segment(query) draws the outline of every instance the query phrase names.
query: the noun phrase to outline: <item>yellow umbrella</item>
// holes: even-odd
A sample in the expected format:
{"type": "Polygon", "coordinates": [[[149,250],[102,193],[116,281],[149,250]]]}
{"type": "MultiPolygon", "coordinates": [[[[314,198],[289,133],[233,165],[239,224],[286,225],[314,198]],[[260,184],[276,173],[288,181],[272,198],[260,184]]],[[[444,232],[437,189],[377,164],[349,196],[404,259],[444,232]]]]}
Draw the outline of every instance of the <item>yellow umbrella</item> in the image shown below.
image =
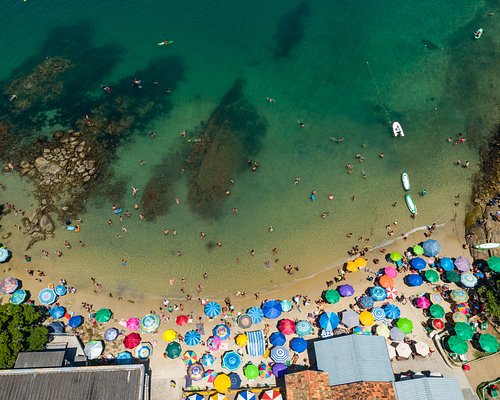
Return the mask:
{"type": "Polygon", "coordinates": [[[359,268],[357,264],[353,261],[349,261],[346,267],[347,271],[352,272],[354,272],[358,270],[359,268]]]}
{"type": "Polygon", "coordinates": [[[361,257],[360,257],[356,259],[355,258],[354,262],[357,266],[359,268],[365,267],[367,264],[367,260],[361,257]]]}
{"type": "Polygon", "coordinates": [[[175,340],[178,334],[177,333],[177,332],[172,329],[169,329],[165,331],[162,336],[163,340],[167,342],[171,342],[175,340]]]}
{"type": "Polygon", "coordinates": [[[229,376],[223,373],[219,373],[216,377],[213,384],[214,384],[214,388],[219,392],[223,393],[227,393],[229,390],[231,385],[231,381],[229,376]]]}
{"type": "Polygon", "coordinates": [[[243,347],[247,345],[248,341],[248,337],[245,333],[237,335],[236,340],[236,344],[241,347],[243,347]]]}
{"type": "Polygon", "coordinates": [[[389,338],[390,334],[390,331],[387,325],[383,324],[382,325],[378,325],[376,328],[376,334],[384,337],[389,338]]]}
{"type": "Polygon", "coordinates": [[[362,312],[361,312],[359,316],[359,319],[362,325],[366,326],[370,326],[374,324],[374,318],[372,313],[366,310],[362,312]]]}

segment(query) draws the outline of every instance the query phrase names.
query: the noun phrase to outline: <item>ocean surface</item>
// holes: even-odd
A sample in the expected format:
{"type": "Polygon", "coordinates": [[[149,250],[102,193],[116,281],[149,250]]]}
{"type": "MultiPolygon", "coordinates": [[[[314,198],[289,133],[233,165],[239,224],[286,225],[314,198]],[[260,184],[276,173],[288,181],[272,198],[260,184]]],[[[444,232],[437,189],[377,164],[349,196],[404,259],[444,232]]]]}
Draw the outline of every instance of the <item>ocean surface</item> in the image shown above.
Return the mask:
{"type": "MultiPolygon", "coordinates": [[[[118,206],[132,213],[121,222],[111,211],[112,201],[102,195],[89,199],[79,234],[58,229],[54,237],[29,249],[38,267],[54,268],[70,282],[88,282],[93,276],[109,291],[137,298],[163,296],[182,297],[180,280],[185,277],[185,293],[196,295],[196,286],[203,283],[205,296],[221,298],[239,291],[265,293],[342,261],[353,245],[374,245],[389,238],[385,226],[396,221],[395,236],[424,224],[449,223],[457,212],[463,212],[470,190],[471,176],[477,169],[478,151],[493,123],[498,121],[498,11],[496,2],[465,0],[395,2],[323,0],[282,2],[226,0],[162,1],[40,1],[7,1],[0,16],[1,83],[20,75],[27,60],[56,55],[60,47],[76,44],[72,51],[87,63],[79,71],[82,89],[99,95],[102,82],[115,88],[123,78],[133,76],[143,81],[143,94],[154,89],[151,67],[166,57],[177,60],[169,78],[177,84],[164,96],[170,108],[131,132],[114,153],[110,170],[126,195],[118,206]],[[233,153],[222,143],[220,160],[212,160],[207,172],[231,177],[235,184],[226,183],[230,194],[211,207],[194,208],[188,200],[190,173],[181,174],[178,151],[194,144],[187,142],[200,136],[200,127],[224,101],[226,93],[237,85],[238,95],[243,141],[237,142],[233,153]],[[164,208],[153,221],[140,221],[134,203],[140,204],[145,188],[157,185],[167,194],[164,208]],[[409,217],[400,180],[401,172],[409,172],[412,194],[419,210],[415,221],[409,217]],[[63,257],[43,259],[40,249],[63,249],[63,257]],[[391,121],[401,121],[406,137],[392,137],[391,121]],[[243,167],[223,170],[232,154],[243,167]],[[471,32],[481,27],[486,31],[482,39],[474,40],[471,32]],[[293,276],[286,275],[283,265],[300,266],[293,276]],[[456,167],[455,160],[470,161],[469,168],[456,167]],[[246,161],[252,159],[260,164],[254,173],[246,161]],[[467,142],[453,145],[461,131],[467,142]],[[168,46],[156,46],[166,38],[176,42],[168,46]],[[74,248],[65,250],[63,240],[69,240],[74,248]],[[139,189],[137,198],[132,197],[131,186],[139,189]],[[354,173],[348,175],[345,165],[352,164],[354,173]],[[461,204],[455,207],[456,195],[461,194],[461,204]],[[317,195],[315,202],[309,198],[314,190],[317,195]],[[85,249],[78,246],[79,239],[86,243],[85,249]],[[339,144],[329,138],[345,138],[339,144]]],[[[33,202],[28,181],[12,176],[5,178],[10,199],[29,207],[33,202]]],[[[22,257],[27,240],[15,232],[9,243],[16,257],[22,257]]],[[[89,111],[68,103],[68,110],[84,114],[89,111]]],[[[47,126],[32,135],[48,134],[56,128],[47,126]]]]}

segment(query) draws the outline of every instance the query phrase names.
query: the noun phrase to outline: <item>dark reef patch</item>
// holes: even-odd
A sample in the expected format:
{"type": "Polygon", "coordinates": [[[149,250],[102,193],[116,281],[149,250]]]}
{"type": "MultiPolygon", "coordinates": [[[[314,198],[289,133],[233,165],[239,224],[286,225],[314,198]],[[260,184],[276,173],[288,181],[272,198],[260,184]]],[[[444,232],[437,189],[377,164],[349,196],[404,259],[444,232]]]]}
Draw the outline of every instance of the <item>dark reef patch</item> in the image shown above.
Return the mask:
{"type": "Polygon", "coordinates": [[[308,2],[303,1],[280,18],[274,37],[274,45],[273,56],[274,60],[289,57],[294,48],[298,46],[302,40],[304,35],[304,19],[310,14],[310,7],[308,2]]]}

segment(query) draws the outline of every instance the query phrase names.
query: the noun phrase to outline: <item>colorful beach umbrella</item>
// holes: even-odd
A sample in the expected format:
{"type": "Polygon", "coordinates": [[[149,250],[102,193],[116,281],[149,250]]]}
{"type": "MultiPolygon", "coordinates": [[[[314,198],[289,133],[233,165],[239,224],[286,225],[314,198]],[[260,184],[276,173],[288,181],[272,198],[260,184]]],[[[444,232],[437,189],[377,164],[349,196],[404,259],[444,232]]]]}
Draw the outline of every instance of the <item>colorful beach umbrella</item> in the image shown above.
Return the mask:
{"type": "Polygon", "coordinates": [[[252,318],[253,323],[258,324],[256,323],[260,323],[263,320],[264,316],[262,309],[259,307],[251,307],[251,308],[247,310],[247,314],[252,318]]]}
{"type": "Polygon", "coordinates": [[[177,338],[178,334],[175,330],[171,329],[168,329],[163,333],[162,338],[165,342],[171,342],[173,341],[177,338]]]}
{"type": "Polygon", "coordinates": [[[283,312],[287,312],[291,311],[291,310],[293,306],[292,302],[289,300],[281,300],[280,303],[281,307],[283,312]]]}
{"type": "Polygon", "coordinates": [[[429,257],[434,257],[438,255],[441,249],[440,245],[438,241],[431,239],[427,239],[422,245],[422,247],[424,251],[424,255],[425,255],[429,257]]]}
{"type": "Polygon", "coordinates": [[[393,287],[390,287],[386,289],[387,297],[390,299],[396,299],[397,295],[398,297],[398,293],[397,289],[393,287]]]}
{"type": "Polygon", "coordinates": [[[431,303],[436,304],[440,304],[443,302],[443,298],[439,293],[435,292],[434,292],[429,295],[429,300],[430,298],[431,303]]]}
{"type": "Polygon", "coordinates": [[[358,302],[359,306],[366,309],[370,308],[373,306],[374,302],[373,298],[369,296],[364,296],[360,298],[358,302]]]}
{"type": "Polygon", "coordinates": [[[413,328],[413,324],[411,320],[407,318],[399,318],[397,322],[397,326],[403,333],[408,334],[412,332],[413,328]]]}
{"type": "Polygon", "coordinates": [[[450,350],[455,353],[459,355],[465,354],[468,350],[468,346],[467,341],[464,340],[455,335],[453,335],[448,337],[448,339],[447,343],[450,350]]]}
{"type": "Polygon", "coordinates": [[[379,279],[378,284],[379,282],[379,286],[384,287],[382,288],[394,287],[394,280],[390,277],[387,275],[382,275],[379,279]]]}
{"type": "Polygon", "coordinates": [[[48,305],[52,304],[56,301],[57,297],[57,296],[53,289],[47,288],[40,290],[38,297],[39,302],[43,305],[48,305]]]}
{"type": "Polygon", "coordinates": [[[471,269],[471,265],[468,259],[463,256],[460,256],[455,259],[454,264],[458,271],[465,272],[469,271],[471,269]]]}
{"type": "Polygon", "coordinates": [[[84,352],[88,359],[91,360],[98,358],[102,353],[104,348],[102,342],[100,341],[95,340],[87,343],[84,348],[84,352]]]}
{"type": "Polygon", "coordinates": [[[180,343],[176,342],[170,342],[167,346],[165,352],[168,358],[173,359],[177,358],[181,355],[182,349],[180,343]]]}
{"type": "Polygon", "coordinates": [[[251,327],[253,323],[252,317],[247,314],[242,314],[238,316],[237,321],[238,326],[243,329],[247,329],[251,327]]]}
{"type": "Polygon", "coordinates": [[[275,319],[279,317],[281,315],[282,311],[281,305],[279,301],[275,300],[269,300],[263,303],[262,310],[265,318],[271,319],[275,319]]]}
{"type": "Polygon", "coordinates": [[[27,293],[25,290],[19,289],[18,288],[11,296],[11,303],[17,305],[24,303],[27,297],[27,293]]]}
{"type": "Polygon", "coordinates": [[[419,257],[415,257],[411,259],[410,263],[413,269],[420,271],[421,270],[425,269],[425,268],[427,265],[426,261],[423,258],[419,257]]]}
{"type": "Polygon", "coordinates": [[[481,347],[485,352],[489,352],[493,353],[498,351],[499,349],[499,345],[498,341],[496,337],[490,334],[481,334],[479,338],[479,343],[481,347]]]}
{"type": "Polygon", "coordinates": [[[146,333],[150,333],[154,332],[159,328],[161,320],[158,314],[148,314],[142,318],[140,322],[140,327],[142,332],[146,333]]]}
{"type": "Polygon", "coordinates": [[[259,376],[264,379],[270,378],[272,375],[272,369],[269,365],[264,363],[265,362],[261,362],[259,365],[258,369],[259,371],[259,376]]]}
{"type": "Polygon", "coordinates": [[[459,312],[465,315],[470,315],[471,311],[470,308],[467,303],[459,303],[458,305],[457,303],[456,310],[459,312]]]}
{"type": "Polygon", "coordinates": [[[284,376],[288,368],[284,363],[275,363],[272,367],[272,371],[274,376],[280,378],[284,376]]]}
{"type": "Polygon", "coordinates": [[[381,324],[376,327],[376,334],[380,336],[382,336],[386,338],[389,338],[390,334],[390,331],[386,324],[381,324]]]}
{"type": "Polygon", "coordinates": [[[374,307],[371,311],[372,314],[376,322],[377,321],[381,321],[385,320],[385,314],[384,310],[380,307],[374,307]]]}
{"type": "Polygon", "coordinates": [[[387,266],[384,270],[385,275],[393,279],[397,277],[398,276],[398,272],[397,271],[394,267],[390,266],[387,266]]]}
{"type": "Polygon", "coordinates": [[[295,333],[300,336],[305,336],[310,334],[313,332],[313,328],[310,322],[306,320],[300,320],[296,322],[295,330],[296,329],[295,333]]]}
{"type": "Polygon", "coordinates": [[[248,335],[247,335],[243,333],[237,335],[235,341],[237,345],[241,347],[245,347],[247,345],[248,341],[248,335]]]}
{"type": "Polygon", "coordinates": [[[324,299],[330,304],[335,304],[340,301],[340,294],[337,290],[331,289],[329,289],[324,292],[324,299]]]}
{"type": "Polygon", "coordinates": [[[147,342],[142,342],[136,349],[136,354],[137,358],[144,360],[149,359],[152,353],[153,349],[151,343],[147,342]]]}
{"type": "Polygon", "coordinates": [[[417,298],[416,303],[417,307],[424,309],[426,309],[430,307],[431,303],[429,299],[425,296],[422,296],[417,298]]]}
{"type": "Polygon", "coordinates": [[[201,357],[201,361],[202,363],[205,367],[209,367],[213,365],[215,361],[215,357],[210,353],[206,353],[201,357]]]}
{"type": "Polygon", "coordinates": [[[72,328],[76,328],[82,325],[84,321],[84,318],[80,315],[73,315],[68,321],[68,326],[70,326],[72,328]]]}
{"type": "Polygon", "coordinates": [[[474,337],[474,332],[472,328],[469,324],[462,322],[457,322],[454,327],[455,334],[460,338],[464,340],[470,340],[474,337]]]}
{"type": "Polygon", "coordinates": [[[65,308],[61,306],[54,306],[49,309],[49,313],[52,318],[57,319],[61,318],[65,313],[65,308]]]}
{"type": "Polygon", "coordinates": [[[338,289],[339,294],[343,297],[348,297],[353,295],[355,291],[354,292],[354,288],[351,285],[347,284],[346,284],[339,286],[338,289]]]}
{"type": "Polygon", "coordinates": [[[458,312],[456,312],[452,314],[452,320],[457,323],[462,322],[467,322],[468,320],[466,315],[462,313],[458,312]]]}
{"type": "Polygon", "coordinates": [[[96,312],[95,316],[95,320],[100,323],[104,323],[108,321],[111,318],[112,314],[111,310],[107,308],[102,308],[96,312]]]}
{"type": "Polygon", "coordinates": [[[390,338],[395,341],[400,341],[404,340],[405,336],[406,336],[404,332],[400,329],[396,327],[394,327],[390,329],[390,338]]]}
{"type": "Polygon", "coordinates": [[[208,381],[209,383],[213,383],[217,375],[218,375],[216,371],[212,370],[206,370],[204,375],[204,379],[208,381]]]}
{"type": "Polygon", "coordinates": [[[440,330],[444,328],[445,325],[443,320],[439,319],[433,319],[432,322],[432,326],[436,329],[440,330]]]}
{"type": "Polygon", "coordinates": [[[126,328],[131,331],[135,331],[139,328],[140,324],[140,320],[137,318],[128,318],[126,322],[126,328]]]}
{"type": "Polygon", "coordinates": [[[354,327],[359,325],[360,321],[359,318],[359,314],[354,311],[355,310],[349,309],[347,310],[342,312],[342,316],[341,320],[344,325],[348,328],[354,328],[354,327]]]}
{"type": "Polygon", "coordinates": [[[493,256],[488,259],[487,263],[490,269],[496,272],[500,272],[500,257],[496,256],[493,256]]]}
{"type": "Polygon", "coordinates": [[[455,271],[446,271],[445,274],[445,280],[451,283],[458,283],[460,280],[460,274],[459,274],[455,271]]]}
{"type": "Polygon", "coordinates": [[[459,289],[451,291],[450,296],[452,300],[456,303],[459,303],[466,302],[469,300],[469,296],[467,292],[463,290],[459,289]]]}
{"type": "Polygon", "coordinates": [[[286,338],[284,334],[280,332],[275,332],[270,335],[269,340],[272,346],[281,346],[285,344],[286,342],[286,338]]]}
{"type": "Polygon", "coordinates": [[[353,333],[359,335],[371,335],[371,327],[369,326],[358,326],[353,329],[353,333]]]}
{"type": "Polygon", "coordinates": [[[386,318],[391,319],[397,319],[399,318],[401,313],[399,307],[396,307],[398,306],[391,304],[389,304],[384,307],[384,310],[386,318]]]}
{"type": "Polygon", "coordinates": [[[133,360],[133,357],[131,353],[127,351],[123,351],[118,354],[115,359],[117,364],[120,365],[124,365],[131,364],[133,360]]]}
{"type": "Polygon", "coordinates": [[[359,320],[362,325],[367,326],[372,326],[374,323],[374,317],[372,313],[368,311],[364,310],[366,311],[362,311],[359,315],[359,320]]]}
{"type": "Polygon", "coordinates": [[[390,260],[394,261],[392,262],[397,262],[401,260],[402,259],[402,255],[399,252],[395,251],[395,252],[390,253],[389,258],[390,256],[390,260]]]}
{"type": "Polygon", "coordinates": [[[286,347],[282,346],[276,346],[271,349],[270,355],[271,359],[277,363],[284,363],[288,360],[290,355],[288,350],[286,347]]]}
{"type": "Polygon", "coordinates": [[[466,287],[471,288],[477,285],[478,280],[476,276],[470,273],[462,273],[460,279],[461,283],[466,287]]]}
{"type": "Polygon", "coordinates": [[[182,360],[186,363],[184,364],[190,365],[195,363],[198,361],[198,357],[196,353],[192,350],[189,350],[185,351],[182,357],[182,360]]]}
{"type": "Polygon", "coordinates": [[[283,400],[283,398],[280,393],[279,390],[275,389],[273,389],[265,391],[261,398],[261,400],[283,400]]]}
{"type": "Polygon", "coordinates": [[[230,329],[227,325],[223,324],[218,324],[213,330],[213,332],[214,336],[218,336],[221,340],[223,340],[227,339],[230,335],[230,329]]]}
{"type": "Polygon", "coordinates": [[[290,335],[294,333],[295,333],[295,323],[293,320],[289,319],[284,319],[279,322],[278,327],[279,331],[285,335],[290,335]]]}
{"type": "Polygon", "coordinates": [[[258,377],[259,373],[257,366],[251,363],[249,363],[244,367],[243,371],[246,378],[251,381],[256,379],[258,377]]]}
{"type": "Polygon", "coordinates": [[[191,346],[196,346],[201,340],[201,336],[199,332],[195,330],[190,330],[192,331],[188,331],[184,336],[184,341],[186,345],[191,346]]]}
{"type": "Polygon", "coordinates": [[[294,351],[298,353],[300,353],[306,350],[307,348],[307,341],[304,339],[300,337],[295,337],[297,338],[293,338],[290,342],[290,348],[294,351]]]}
{"type": "Polygon", "coordinates": [[[454,264],[452,259],[448,257],[442,257],[439,262],[439,266],[445,271],[453,271],[454,269],[454,264]]]}
{"type": "Polygon", "coordinates": [[[231,383],[230,389],[233,390],[238,390],[240,387],[242,382],[241,378],[237,373],[233,372],[228,375],[230,379],[231,383]]]}
{"type": "Polygon", "coordinates": [[[217,303],[212,301],[210,302],[209,302],[205,305],[204,310],[205,315],[209,317],[209,318],[213,318],[217,317],[220,314],[221,310],[221,305],[217,303]]]}
{"type": "Polygon", "coordinates": [[[201,380],[204,376],[205,371],[203,366],[201,363],[197,362],[188,366],[186,372],[188,377],[193,381],[197,381],[201,380]]]}
{"type": "Polygon", "coordinates": [[[409,286],[418,286],[422,285],[423,281],[422,277],[420,275],[416,274],[410,274],[410,275],[406,277],[406,281],[409,286]]]}
{"type": "Polygon", "coordinates": [[[231,381],[228,375],[227,375],[223,373],[219,373],[215,379],[214,382],[214,387],[218,392],[223,393],[227,393],[229,390],[231,385],[231,381]]]}
{"type": "Polygon", "coordinates": [[[332,331],[338,327],[339,323],[339,318],[337,314],[333,312],[325,312],[320,315],[319,320],[319,324],[321,328],[328,331],[332,331]]]}
{"type": "Polygon", "coordinates": [[[382,301],[386,299],[387,297],[387,293],[385,289],[383,287],[379,286],[375,286],[371,288],[370,289],[370,294],[372,298],[376,301],[382,301]]]}
{"type": "Polygon", "coordinates": [[[424,250],[423,250],[422,246],[418,245],[414,245],[412,249],[414,255],[419,256],[424,254],[424,250]]]}
{"type": "Polygon", "coordinates": [[[6,262],[10,255],[10,253],[8,249],[2,246],[1,248],[0,246],[0,263],[2,263],[6,262]]]}
{"type": "Polygon", "coordinates": [[[228,400],[227,396],[225,394],[219,393],[214,393],[216,394],[212,394],[209,398],[209,400],[228,400]]]}
{"type": "Polygon", "coordinates": [[[187,397],[186,400],[204,400],[204,397],[201,395],[196,393],[194,394],[193,394],[187,397]]]}
{"type": "Polygon", "coordinates": [[[189,319],[188,318],[186,315],[180,315],[176,317],[176,324],[179,326],[183,326],[187,324],[189,319]]]}
{"type": "Polygon", "coordinates": [[[113,327],[107,329],[104,334],[104,339],[107,341],[113,341],[118,337],[119,333],[118,329],[117,329],[113,327]]]}
{"type": "Polygon", "coordinates": [[[432,304],[429,309],[429,311],[430,315],[434,318],[443,318],[445,314],[445,311],[443,307],[438,304],[432,304]]]}
{"type": "Polygon", "coordinates": [[[233,371],[237,370],[240,366],[242,361],[240,355],[234,351],[228,351],[223,355],[222,360],[222,367],[228,369],[228,370],[233,371]]]}
{"type": "Polygon", "coordinates": [[[237,398],[236,396],[236,400],[256,400],[256,397],[254,393],[250,391],[246,390],[245,391],[239,392],[237,398]]]}
{"type": "Polygon", "coordinates": [[[57,295],[59,296],[63,296],[67,294],[67,288],[63,285],[57,285],[54,290],[57,295]]]}
{"type": "Polygon", "coordinates": [[[439,278],[439,273],[432,269],[428,269],[430,270],[426,270],[424,275],[425,275],[426,280],[432,283],[434,283],[438,282],[439,278]]]}
{"type": "Polygon", "coordinates": [[[212,336],[208,338],[206,344],[207,342],[207,347],[211,350],[217,350],[220,348],[221,344],[221,339],[217,336],[212,336]]]}
{"type": "Polygon", "coordinates": [[[136,347],[140,344],[141,340],[141,336],[136,333],[131,333],[125,336],[123,341],[125,348],[130,349],[132,349],[136,347]]]}

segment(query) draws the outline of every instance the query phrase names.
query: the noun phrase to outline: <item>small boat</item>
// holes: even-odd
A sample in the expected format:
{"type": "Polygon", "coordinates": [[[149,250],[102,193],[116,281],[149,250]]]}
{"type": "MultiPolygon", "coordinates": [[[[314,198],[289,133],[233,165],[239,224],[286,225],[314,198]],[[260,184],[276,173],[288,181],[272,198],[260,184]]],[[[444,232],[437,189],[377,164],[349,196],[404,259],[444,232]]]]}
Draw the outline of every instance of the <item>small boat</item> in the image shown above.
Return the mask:
{"type": "Polygon", "coordinates": [[[406,194],[405,197],[405,201],[408,208],[411,213],[415,215],[417,214],[417,208],[415,203],[411,195],[410,194],[406,194]]]}
{"type": "Polygon", "coordinates": [[[473,32],[474,37],[476,40],[481,38],[483,33],[484,33],[484,30],[481,28],[477,30],[478,31],[473,32]]]}
{"type": "Polygon", "coordinates": [[[169,40],[165,40],[163,41],[158,43],[157,45],[160,46],[164,46],[169,45],[174,43],[174,41],[169,40]]]}
{"type": "Polygon", "coordinates": [[[486,250],[498,248],[500,247],[500,243],[482,243],[484,244],[479,244],[473,245],[473,249],[486,250]]]}
{"type": "Polygon", "coordinates": [[[399,136],[404,137],[404,132],[400,123],[396,121],[392,123],[393,134],[395,137],[399,136]]]}
{"type": "Polygon", "coordinates": [[[402,184],[405,191],[409,191],[410,189],[410,182],[408,174],[405,171],[403,174],[402,172],[401,178],[402,184]]]}

